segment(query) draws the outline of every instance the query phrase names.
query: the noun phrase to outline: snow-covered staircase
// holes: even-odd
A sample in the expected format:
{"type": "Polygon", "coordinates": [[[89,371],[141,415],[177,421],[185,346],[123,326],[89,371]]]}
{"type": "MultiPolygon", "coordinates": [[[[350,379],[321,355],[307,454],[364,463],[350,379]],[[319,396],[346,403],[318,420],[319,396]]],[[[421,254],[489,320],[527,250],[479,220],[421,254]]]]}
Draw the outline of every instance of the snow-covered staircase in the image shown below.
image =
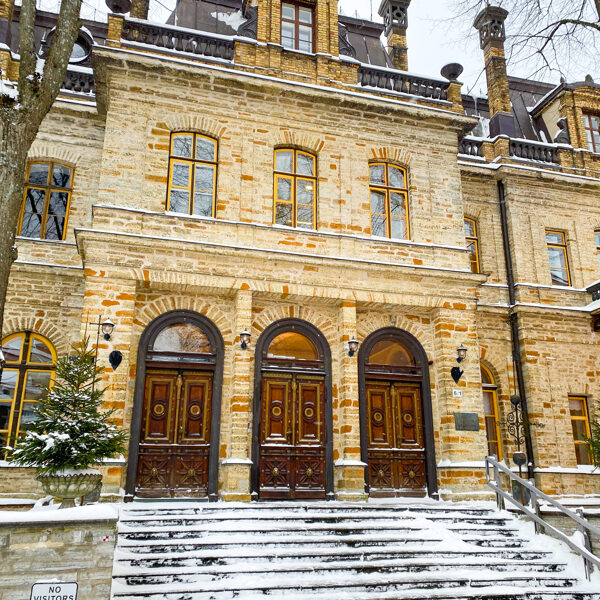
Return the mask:
{"type": "Polygon", "coordinates": [[[273,599],[382,600],[386,599],[555,600],[600,600],[600,586],[582,582],[582,571],[560,561],[564,551],[552,538],[531,535],[529,527],[506,512],[498,513],[490,503],[450,503],[428,501],[407,503],[395,502],[343,503],[329,502],[225,504],[159,503],[135,503],[122,507],[113,574],[113,600],[222,600],[236,598],[244,600],[273,599]]]}

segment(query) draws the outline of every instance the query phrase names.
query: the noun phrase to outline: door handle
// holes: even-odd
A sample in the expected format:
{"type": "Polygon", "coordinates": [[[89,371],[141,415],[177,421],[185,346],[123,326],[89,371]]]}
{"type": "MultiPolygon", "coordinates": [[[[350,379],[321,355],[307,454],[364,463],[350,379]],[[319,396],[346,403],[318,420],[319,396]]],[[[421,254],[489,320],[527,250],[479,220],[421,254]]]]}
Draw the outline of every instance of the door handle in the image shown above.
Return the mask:
{"type": "Polygon", "coordinates": [[[181,437],[184,433],[184,429],[182,425],[181,424],[178,428],[178,432],[181,437]]]}

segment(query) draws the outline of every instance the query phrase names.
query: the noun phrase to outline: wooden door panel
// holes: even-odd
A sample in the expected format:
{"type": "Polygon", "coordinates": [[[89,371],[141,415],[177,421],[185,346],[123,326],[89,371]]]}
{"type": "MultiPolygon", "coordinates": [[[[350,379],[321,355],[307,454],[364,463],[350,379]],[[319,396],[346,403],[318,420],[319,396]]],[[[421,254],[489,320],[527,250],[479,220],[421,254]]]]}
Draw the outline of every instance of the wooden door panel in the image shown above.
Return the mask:
{"type": "Polygon", "coordinates": [[[393,422],[390,401],[390,388],[389,384],[372,384],[367,389],[367,397],[368,417],[367,421],[369,446],[373,447],[390,448],[394,446],[393,422]]]}
{"type": "Polygon", "coordinates": [[[291,408],[292,390],[292,382],[291,378],[283,379],[265,379],[263,382],[263,404],[261,418],[261,443],[274,444],[289,444],[291,432],[290,424],[291,418],[290,412],[291,408]]]}
{"type": "Polygon", "coordinates": [[[173,412],[175,389],[173,374],[163,374],[147,376],[145,390],[145,406],[141,439],[142,443],[174,443],[175,437],[175,416],[173,412]]]}
{"type": "Polygon", "coordinates": [[[414,446],[422,447],[422,438],[420,400],[417,389],[394,385],[393,388],[394,401],[398,424],[397,430],[398,434],[396,447],[403,448],[414,446]]]}
{"type": "Polygon", "coordinates": [[[322,401],[323,383],[319,382],[297,380],[296,382],[298,395],[296,419],[295,436],[294,443],[297,445],[314,444],[321,445],[323,441],[323,432],[324,428],[323,417],[323,405],[322,401]]]}
{"type": "Polygon", "coordinates": [[[202,444],[206,445],[210,443],[210,423],[211,411],[212,381],[211,376],[183,375],[183,397],[179,413],[180,428],[178,432],[178,444],[202,444]]]}

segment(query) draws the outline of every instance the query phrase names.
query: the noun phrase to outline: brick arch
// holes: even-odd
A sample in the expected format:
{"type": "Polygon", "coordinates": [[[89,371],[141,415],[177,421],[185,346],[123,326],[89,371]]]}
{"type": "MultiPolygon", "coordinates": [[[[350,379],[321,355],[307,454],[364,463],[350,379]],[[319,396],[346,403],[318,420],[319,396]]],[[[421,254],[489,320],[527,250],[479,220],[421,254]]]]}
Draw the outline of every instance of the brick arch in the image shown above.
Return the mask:
{"type": "Polygon", "coordinates": [[[380,329],[391,326],[391,318],[395,318],[395,322],[394,327],[405,331],[413,335],[428,352],[432,352],[432,340],[430,331],[427,331],[422,324],[413,320],[402,314],[392,315],[381,313],[372,313],[362,319],[360,313],[357,318],[357,337],[361,342],[374,332],[380,329]]]}
{"type": "Polygon", "coordinates": [[[411,165],[413,155],[404,148],[393,147],[389,146],[381,146],[379,147],[372,147],[367,150],[367,161],[381,160],[385,162],[389,162],[396,163],[400,166],[409,168],[411,165]]]}
{"type": "Polygon", "coordinates": [[[168,116],[163,122],[158,125],[164,127],[172,132],[194,132],[210,136],[218,140],[223,136],[226,131],[226,127],[218,121],[205,116],[196,115],[192,115],[185,113],[179,113],[168,116]]]}
{"type": "Polygon", "coordinates": [[[288,130],[281,130],[276,133],[273,139],[273,145],[275,148],[288,146],[309,151],[317,155],[322,149],[325,143],[323,139],[317,136],[304,132],[299,132],[288,130]]]}
{"type": "Polygon", "coordinates": [[[60,145],[39,140],[35,140],[30,149],[28,155],[28,161],[41,160],[52,160],[75,168],[80,161],[82,156],[82,152],[71,148],[60,145]]]}
{"type": "Polygon", "coordinates": [[[331,347],[335,343],[336,337],[336,328],[334,323],[328,317],[324,316],[313,310],[302,306],[292,305],[278,305],[265,309],[253,318],[252,327],[254,334],[256,331],[256,339],[269,326],[277,321],[292,318],[300,319],[309,323],[321,331],[331,347]]]}
{"type": "Polygon", "coordinates": [[[220,331],[226,343],[233,343],[234,339],[233,331],[231,325],[231,318],[222,311],[212,305],[192,296],[182,296],[166,296],[155,300],[144,306],[138,313],[134,320],[134,324],[141,329],[145,329],[153,320],[166,313],[175,310],[189,310],[203,315],[210,319],[220,331]]]}
{"type": "Polygon", "coordinates": [[[2,336],[6,337],[13,334],[28,331],[41,335],[51,343],[59,356],[69,353],[70,347],[70,342],[60,331],[57,327],[45,320],[33,317],[12,317],[5,320],[3,324],[2,336]]]}
{"type": "Polygon", "coordinates": [[[475,220],[479,226],[479,222],[481,215],[481,208],[477,208],[470,206],[469,207],[465,207],[463,215],[465,218],[469,218],[475,220]]]}

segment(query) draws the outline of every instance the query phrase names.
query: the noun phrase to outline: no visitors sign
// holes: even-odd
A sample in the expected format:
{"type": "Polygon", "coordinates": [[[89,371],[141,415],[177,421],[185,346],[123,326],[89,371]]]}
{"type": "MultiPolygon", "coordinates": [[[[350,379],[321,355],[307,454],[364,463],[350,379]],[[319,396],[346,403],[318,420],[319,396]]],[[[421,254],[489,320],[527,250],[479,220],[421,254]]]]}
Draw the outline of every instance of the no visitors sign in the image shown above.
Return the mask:
{"type": "Polygon", "coordinates": [[[74,582],[40,582],[33,584],[30,599],[31,600],[76,600],[77,598],[78,584],[74,582]]]}

